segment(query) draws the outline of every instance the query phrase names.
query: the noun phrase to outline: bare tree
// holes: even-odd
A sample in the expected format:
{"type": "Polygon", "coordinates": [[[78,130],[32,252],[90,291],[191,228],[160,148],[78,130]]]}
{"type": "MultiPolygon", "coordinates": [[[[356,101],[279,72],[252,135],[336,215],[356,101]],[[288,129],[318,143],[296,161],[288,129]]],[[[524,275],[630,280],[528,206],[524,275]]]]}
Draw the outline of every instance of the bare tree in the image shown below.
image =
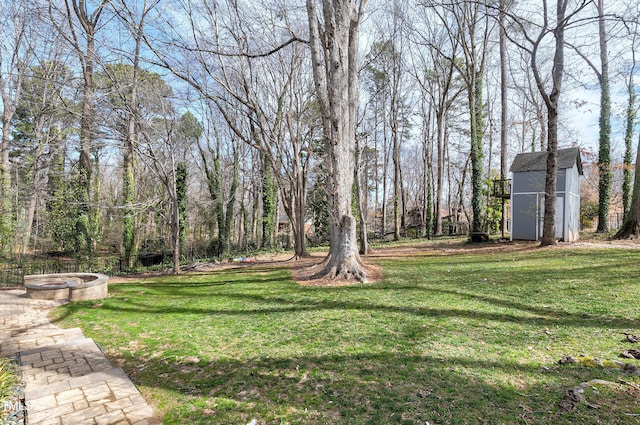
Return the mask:
{"type": "Polygon", "coordinates": [[[122,202],[123,206],[123,233],[122,238],[124,267],[129,267],[133,265],[137,257],[136,212],[134,205],[136,200],[135,179],[135,151],[138,138],[139,124],[139,100],[138,95],[140,74],[141,50],[146,21],[149,14],[160,0],[149,1],[143,1],[139,11],[132,9],[126,1],[120,0],[118,4],[114,4],[114,12],[121,19],[132,38],[133,44],[130,73],[126,72],[124,76],[108,72],[109,68],[104,69],[111,80],[119,99],[124,106],[123,110],[125,117],[124,125],[126,129],[124,133],[123,156],[122,202]]]}
{"type": "Polygon", "coordinates": [[[67,40],[75,51],[81,66],[83,80],[82,103],[80,130],[80,157],[78,166],[79,182],[82,191],[80,202],[79,216],[77,222],[77,251],[90,255],[93,249],[96,223],[93,223],[93,213],[91,205],[92,177],[92,166],[91,159],[93,134],[94,100],[94,70],[96,62],[96,34],[100,27],[100,21],[104,10],[111,0],[101,0],[94,5],[89,4],[86,0],[65,0],[61,11],[55,1],[49,1],[49,9],[52,21],[58,27],[58,33],[67,40]],[[58,22],[58,13],[66,23],[58,22]]]}
{"type": "Polygon", "coordinates": [[[69,71],[59,57],[60,52],[59,45],[50,42],[53,51],[41,52],[43,59],[38,66],[32,66],[23,84],[23,93],[15,118],[21,121],[22,125],[17,125],[14,131],[30,148],[29,159],[25,158],[22,162],[30,168],[29,177],[30,185],[22,233],[21,255],[24,255],[32,244],[32,232],[34,220],[39,201],[45,197],[46,186],[50,163],[58,141],[61,118],[64,109],[62,93],[70,77],[69,71]]]}
{"type": "Polygon", "coordinates": [[[604,0],[594,0],[597,12],[598,30],[599,66],[583,51],[572,44],[568,43],[593,71],[597,77],[600,87],[599,137],[598,169],[599,181],[598,223],[597,232],[607,232],[609,225],[609,215],[612,179],[611,160],[611,94],[609,72],[609,63],[606,21],[604,6],[604,0]]]}
{"type": "Polygon", "coordinates": [[[179,154],[182,147],[178,144],[186,142],[177,135],[179,121],[176,117],[172,106],[168,99],[168,87],[160,85],[156,94],[158,103],[162,106],[161,113],[142,124],[139,133],[141,137],[136,146],[136,151],[141,161],[159,178],[168,200],[168,222],[170,230],[170,241],[172,249],[172,270],[174,274],[180,274],[180,213],[179,178],[178,173],[180,161],[179,154]]]}
{"type": "Polygon", "coordinates": [[[264,164],[270,167],[278,183],[286,214],[291,222],[295,245],[295,257],[306,256],[304,224],[305,185],[312,129],[305,130],[304,122],[312,106],[310,84],[301,68],[308,65],[307,52],[303,50],[305,42],[295,35],[289,16],[262,9],[266,16],[251,14],[231,1],[213,5],[206,2],[187,1],[184,6],[191,19],[188,23],[191,33],[188,38],[173,34],[162,40],[171,51],[159,51],[160,40],[147,40],[147,44],[153,49],[161,63],[218,107],[221,114],[238,139],[261,151],[264,164]],[[284,21],[285,30],[279,32],[274,22],[284,21]],[[204,19],[196,19],[196,14],[204,19]]]}
{"type": "Polygon", "coordinates": [[[624,219],[626,220],[629,214],[632,197],[633,181],[633,163],[632,165],[633,135],[637,112],[636,109],[636,100],[637,96],[635,90],[634,75],[636,71],[637,61],[635,51],[637,47],[639,22],[631,22],[626,24],[628,33],[631,38],[631,48],[629,49],[631,54],[630,63],[627,64],[628,68],[625,80],[628,97],[625,116],[625,138],[624,136],[625,149],[623,163],[623,177],[622,192],[624,219]]]}
{"type": "Polygon", "coordinates": [[[316,276],[351,280],[366,281],[366,275],[361,263],[356,242],[356,223],[351,211],[351,203],[355,161],[354,157],[356,128],[356,108],[358,96],[357,63],[357,54],[360,24],[369,0],[324,0],[320,3],[321,16],[318,12],[318,5],[315,0],[306,0],[309,25],[309,33],[315,89],[321,113],[328,171],[330,220],[330,248],[325,267],[316,276]]]}
{"type": "Polygon", "coordinates": [[[544,215],[543,234],[541,240],[541,246],[556,245],[555,221],[557,170],[558,126],[559,103],[562,90],[562,82],[564,75],[564,67],[565,31],[570,25],[572,18],[588,5],[588,0],[580,0],[572,10],[567,10],[571,2],[567,0],[560,0],[556,2],[555,15],[550,13],[547,0],[542,0],[542,22],[533,23],[522,17],[516,16],[510,13],[507,14],[520,29],[523,40],[517,40],[510,36],[511,41],[517,44],[530,55],[530,65],[539,91],[547,108],[548,134],[545,185],[544,215]],[[551,72],[552,83],[550,88],[546,86],[542,72],[543,66],[539,61],[540,50],[544,47],[544,42],[548,36],[553,36],[554,44],[554,51],[553,64],[551,72]]]}
{"type": "Polygon", "coordinates": [[[482,187],[483,183],[482,170],[484,121],[483,112],[483,80],[488,47],[488,38],[490,30],[486,2],[468,2],[455,2],[445,5],[442,10],[435,4],[431,4],[441,23],[446,31],[451,44],[457,44],[462,54],[462,61],[455,57],[439,46],[432,45],[444,59],[454,65],[464,82],[467,95],[469,116],[471,179],[472,191],[471,195],[472,215],[471,232],[480,232],[482,227],[482,187]]]}
{"type": "Polygon", "coordinates": [[[9,154],[12,140],[11,133],[11,123],[21,96],[22,87],[27,69],[33,54],[36,28],[33,24],[33,6],[27,1],[7,1],[0,4],[1,27],[3,42],[0,46],[0,96],[3,104],[2,125],[2,140],[0,148],[0,249],[5,254],[9,253],[15,230],[15,224],[12,219],[13,215],[11,201],[11,166],[9,154]]]}
{"type": "MultiPolygon", "coordinates": [[[[507,41],[505,23],[505,11],[508,7],[510,2],[507,0],[500,0],[499,8],[499,46],[500,68],[500,96],[501,110],[500,133],[500,175],[501,185],[503,185],[508,173],[507,162],[507,151],[508,145],[507,141],[508,135],[508,76],[507,64],[508,60],[507,53],[507,41]]],[[[505,200],[503,196],[501,199],[501,220],[500,227],[502,239],[505,235],[507,219],[507,212],[505,208],[505,200]]]]}
{"type": "MultiPolygon", "coordinates": [[[[432,23],[424,11],[422,17],[424,21],[421,29],[415,28],[412,34],[415,45],[428,47],[427,52],[417,52],[414,56],[414,76],[424,96],[428,98],[435,117],[435,148],[436,160],[434,210],[434,232],[436,236],[442,235],[442,218],[443,198],[445,182],[445,138],[446,128],[450,111],[464,91],[464,85],[460,84],[460,80],[456,65],[456,58],[458,54],[459,42],[457,37],[450,37],[447,30],[432,23]]],[[[439,20],[449,13],[443,11],[439,20]]]]}
{"type": "Polygon", "coordinates": [[[630,204],[629,211],[623,224],[613,237],[613,239],[625,239],[640,236],[640,138],[639,136],[636,156],[635,173],[631,202],[630,204]]]}

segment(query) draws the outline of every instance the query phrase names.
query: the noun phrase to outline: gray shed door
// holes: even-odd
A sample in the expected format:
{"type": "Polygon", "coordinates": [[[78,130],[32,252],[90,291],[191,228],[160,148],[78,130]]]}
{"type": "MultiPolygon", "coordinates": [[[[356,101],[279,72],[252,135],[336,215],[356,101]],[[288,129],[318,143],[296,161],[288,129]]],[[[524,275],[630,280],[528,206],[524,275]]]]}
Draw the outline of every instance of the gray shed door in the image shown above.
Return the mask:
{"type": "Polygon", "coordinates": [[[537,194],[514,194],[512,206],[512,238],[519,240],[537,240],[538,210],[539,206],[537,194]]]}
{"type": "Polygon", "coordinates": [[[560,195],[558,194],[556,199],[555,208],[555,222],[556,238],[560,239],[564,241],[565,240],[564,233],[565,224],[564,220],[565,216],[565,199],[564,195],[560,195]]]}

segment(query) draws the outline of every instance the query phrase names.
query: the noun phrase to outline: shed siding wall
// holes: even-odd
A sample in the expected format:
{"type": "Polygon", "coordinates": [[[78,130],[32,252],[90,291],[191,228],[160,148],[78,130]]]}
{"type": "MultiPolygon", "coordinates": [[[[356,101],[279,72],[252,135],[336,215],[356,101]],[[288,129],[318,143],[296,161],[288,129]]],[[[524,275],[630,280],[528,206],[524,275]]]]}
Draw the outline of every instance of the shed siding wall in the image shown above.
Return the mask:
{"type": "MultiPolygon", "coordinates": [[[[511,203],[512,207],[511,238],[522,240],[538,240],[541,236],[542,230],[545,176],[545,171],[519,171],[512,174],[512,190],[511,203]]],[[[566,242],[571,242],[579,239],[580,187],[580,175],[578,166],[576,162],[572,167],[558,170],[556,187],[557,191],[555,218],[556,236],[566,242]]]]}
{"type": "Polygon", "coordinates": [[[525,193],[533,193],[544,192],[544,172],[540,171],[528,171],[526,172],[521,172],[513,173],[512,180],[512,193],[520,194],[525,193]]]}

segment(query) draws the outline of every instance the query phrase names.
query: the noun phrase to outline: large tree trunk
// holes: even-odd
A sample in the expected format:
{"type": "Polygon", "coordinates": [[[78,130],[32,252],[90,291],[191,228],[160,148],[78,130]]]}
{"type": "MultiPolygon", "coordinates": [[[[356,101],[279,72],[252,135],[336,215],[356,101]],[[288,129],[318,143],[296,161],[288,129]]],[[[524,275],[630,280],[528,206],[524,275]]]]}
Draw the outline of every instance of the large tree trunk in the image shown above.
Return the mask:
{"type": "Polygon", "coordinates": [[[636,157],[634,182],[631,203],[628,213],[622,227],[617,232],[613,238],[616,239],[625,239],[640,236],[640,137],[639,135],[636,157]]]}
{"type": "Polygon", "coordinates": [[[483,184],[482,171],[483,148],[482,143],[483,136],[482,95],[482,69],[474,75],[473,82],[469,88],[469,101],[471,112],[471,147],[470,156],[472,171],[471,175],[472,195],[472,221],[471,232],[478,232],[482,231],[482,222],[481,218],[482,212],[482,182],[483,184]]]}
{"type": "Polygon", "coordinates": [[[422,237],[430,238],[432,233],[432,205],[433,201],[432,197],[431,178],[430,174],[432,169],[431,165],[432,151],[431,126],[431,107],[427,110],[425,107],[426,101],[421,101],[422,117],[425,123],[422,127],[421,135],[422,149],[422,164],[423,168],[422,181],[422,213],[420,227],[420,232],[422,237]]]}
{"type": "MultiPolygon", "coordinates": [[[[128,268],[133,266],[137,256],[136,247],[135,214],[134,205],[135,201],[134,148],[136,144],[136,112],[138,103],[137,94],[138,64],[138,56],[137,53],[134,62],[130,93],[129,104],[127,108],[127,131],[124,143],[123,156],[123,250],[123,259],[125,267],[128,268]]],[[[139,47],[140,39],[136,43],[137,47],[136,50],[139,51],[139,47]]]]}
{"type": "Polygon", "coordinates": [[[438,236],[442,235],[442,215],[441,213],[444,188],[444,168],[445,163],[444,158],[444,115],[443,111],[436,111],[437,156],[437,166],[436,187],[435,206],[434,217],[435,229],[434,234],[438,236]]]}
{"type": "Polygon", "coordinates": [[[392,114],[392,124],[393,156],[392,155],[394,170],[393,204],[394,232],[394,241],[400,241],[402,199],[401,192],[402,190],[400,156],[400,145],[398,131],[397,114],[392,114]]]}
{"type": "Polygon", "coordinates": [[[269,249],[273,248],[277,222],[276,224],[277,208],[278,190],[271,165],[268,162],[267,156],[262,151],[260,154],[262,178],[262,235],[261,248],[265,249],[269,249]]]}
{"type": "Polygon", "coordinates": [[[629,214],[632,197],[632,182],[633,178],[632,163],[632,143],[636,114],[635,104],[636,100],[635,89],[633,83],[633,72],[630,72],[627,88],[628,90],[628,100],[626,113],[625,134],[624,143],[625,141],[625,150],[623,164],[624,164],[623,173],[622,195],[623,203],[623,214],[625,222],[629,214]]]}
{"type": "MultiPolygon", "coordinates": [[[[294,200],[295,205],[294,214],[296,218],[296,227],[293,231],[294,235],[294,249],[296,258],[301,258],[308,257],[309,255],[306,250],[306,242],[305,215],[305,197],[303,193],[298,193],[294,200]]],[[[303,186],[297,186],[303,191],[303,186]]]]}
{"type": "Polygon", "coordinates": [[[555,211],[557,176],[558,116],[558,108],[564,71],[564,31],[567,24],[565,17],[568,0],[557,1],[556,10],[557,25],[553,32],[555,40],[555,49],[553,63],[552,78],[553,82],[551,92],[545,91],[537,61],[537,56],[539,44],[534,45],[531,58],[532,70],[539,90],[546,103],[548,120],[547,163],[545,182],[545,189],[543,233],[540,244],[542,246],[554,245],[557,243],[555,227],[555,211]]]}
{"type": "Polygon", "coordinates": [[[361,174],[360,170],[361,166],[361,153],[358,140],[356,138],[356,144],[355,180],[356,201],[357,203],[358,219],[360,224],[359,229],[359,240],[360,244],[359,251],[360,256],[368,254],[369,250],[367,231],[366,209],[365,204],[366,192],[363,194],[362,185],[361,174]]]}
{"type": "Polygon", "coordinates": [[[76,225],[76,252],[90,256],[93,249],[94,238],[92,221],[93,217],[91,203],[92,176],[91,157],[93,118],[94,67],[96,59],[95,53],[95,35],[102,12],[110,0],[102,0],[92,12],[88,12],[86,2],[77,0],[65,0],[66,13],[70,28],[76,27],[72,17],[72,11],[80,24],[86,44],[84,49],[80,46],[81,41],[77,36],[75,31],[71,31],[71,38],[67,38],[72,44],[77,53],[82,66],[83,85],[80,134],[80,155],[78,167],[80,191],[78,214],[76,225]]]}
{"type": "Polygon", "coordinates": [[[310,30],[310,41],[313,66],[313,74],[322,118],[328,167],[330,222],[330,247],[327,264],[315,277],[335,278],[349,280],[366,281],[366,275],[360,261],[356,236],[356,221],[351,213],[351,206],[355,159],[355,117],[357,97],[357,64],[358,28],[367,0],[356,1],[322,0],[324,28],[321,35],[315,0],[306,0],[310,30]],[[321,51],[323,45],[325,50],[321,51]]]}
{"type": "MultiPolygon", "coordinates": [[[[508,106],[508,96],[507,59],[505,17],[505,10],[507,6],[505,0],[500,0],[500,6],[499,19],[500,23],[499,34],[499,43],[501,94],[501,114],[500,137],[500,174],[501,184],[504,189],[504,182],[507,177],[507,158],[508,106]]],[[[505,239],[505,234],[507,218],[507,212],[505,206],[504,196],[501,200],[501,221],[500,225],[501,237],[505,239]]]]}
{"type": "Polygon", "coordinates": [[[597,232],[607,232],[609,229],[609,218],[611,183],[612,176],[611,167],[611,126],[610,122],[611,110],[611,101],[608,65],[607,40],[603,0],[598,0],[597,3],[599,27],[599,39],[600,51],[601,71],[599,75],[601,90],[599,126],[600,126],[598,167],[599,171],[599,198],[598,221],[597,232]]]}
{"type": "Polygon", "coordinates": [[[546,168],[545,185],[544,211],[543,228],[543,234],[540,242],[541,246],[556,245],[555,217],[557,174],[557,140],[558,118],[558,113],[556,107],[549,107],[548,112],[548,129],[549,135],[548,139],[546,168]]]}

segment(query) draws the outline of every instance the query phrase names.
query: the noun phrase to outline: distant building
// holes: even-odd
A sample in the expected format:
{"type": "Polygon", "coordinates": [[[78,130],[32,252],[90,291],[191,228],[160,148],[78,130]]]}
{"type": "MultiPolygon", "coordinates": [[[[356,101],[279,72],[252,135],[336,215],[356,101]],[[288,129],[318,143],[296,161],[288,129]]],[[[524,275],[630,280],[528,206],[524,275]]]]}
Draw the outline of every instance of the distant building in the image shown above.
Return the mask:
{"type": "MultiPolygon", "coordinates": [[[[544,192],[546,168],[547,152],[520,153],[515,157],[510,170],[512,174],[511,205],[511,240],[537,240],[542,236],[544,212],[544,192]]],[[[571,242],[579,239],[580,222],[580,177],[583,173],[579,148],[558,149],[557,174],[555,224],[557,238],[566,242],[571,242]]]]}

